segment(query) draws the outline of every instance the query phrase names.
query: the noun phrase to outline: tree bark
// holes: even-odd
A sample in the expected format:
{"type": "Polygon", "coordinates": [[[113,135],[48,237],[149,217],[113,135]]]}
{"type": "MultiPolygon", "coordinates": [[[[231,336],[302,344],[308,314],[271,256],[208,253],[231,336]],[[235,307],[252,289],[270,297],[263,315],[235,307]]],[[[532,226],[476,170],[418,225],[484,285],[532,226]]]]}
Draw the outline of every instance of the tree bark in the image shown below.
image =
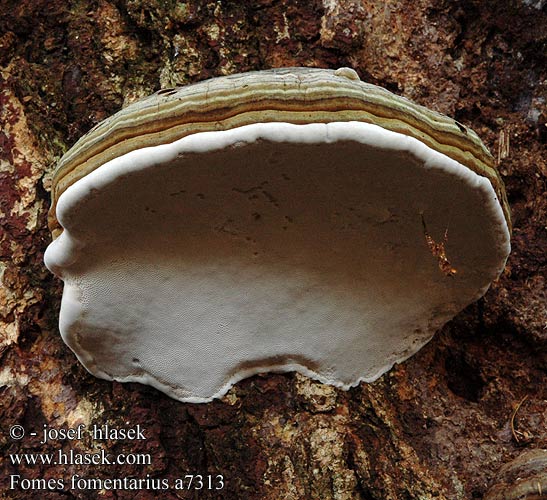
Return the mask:
{"type": "Polygon", "coordinates": [[[529,448],[547,448],[547,255],[547,6],[545,1],[347,0],[264,0],[233,2],[157,0],[0,0],[0,448],[0,498],[165,499],[463,499],[482,498],[500,467],[529,448]],[[240,382],[223,399],[207,404],[181,404],[147,386],[106,382],[88,374],[59,336],[57,322],[63,285],[43,266],[43,253],[51,239],[46,224],[51,178],[57,159],[88,129],[123,106],[160,88],[186,84],[215,76],[280,66],[353,67],[362,78],[448,115],[476,130],[497,158],[513,214],[513,250],[505,270],[485,296],[448,323],[420,352],[376,381],[345,392],[292,373],[259,375],[240,382]],[[92,439],[92,426],[141,430],[146,439],[92,439]],[[143,464],[78,464],[78,458],[100,456],[100,452],[151,462],[143,464]],[[42,458],[52,453],[55,463],[13,463],[21,452],[42,458]],[[194,474],[190,488],[176,490],[176,479],[194,474]],[[55,431],[80,427],[82,434],[63,439],[55,431]],[[121,488],[110,480],[141,479],[121,488]],[[53,432],[44,444],[43,429],[53,432]]]}

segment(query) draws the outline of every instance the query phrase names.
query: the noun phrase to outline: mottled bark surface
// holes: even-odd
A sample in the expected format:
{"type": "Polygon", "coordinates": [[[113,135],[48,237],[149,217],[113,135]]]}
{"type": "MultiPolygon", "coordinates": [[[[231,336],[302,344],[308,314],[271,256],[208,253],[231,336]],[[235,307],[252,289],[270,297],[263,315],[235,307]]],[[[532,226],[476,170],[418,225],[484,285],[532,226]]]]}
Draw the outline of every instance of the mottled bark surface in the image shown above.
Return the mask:
{"type": "Polygon", "coordinates": [[[0,498],[19,499],[103,498],[350,499],[481,499],[501,465],[529,449],[547,447],[547,258],[547,7],[543,1],[484,1],[402,0],[246,1],[104,0],[83,2],[48,0],[0,0],[0,449],[0,498]],[[128,102],[161,88],[225,74],[281,66],[353,67],[365,79],[453,117],[476,130],[498,159],[514,217],[513,250],[506,269],[484,298],[458,315],[419,353],[375,382],[343,392],[294,374],[257,376],[238,383],[223,400],[199,405],[179,403],[146,386],[105,382],[88,375],[59,337],[57,325],[62,286],[45,268],[41,258],[50,238],[46,225],[51,177],[56,161],[84,132],[128,102]],[[74,488],[70,478],[151,478],[173,480],[186,474],[224,475],[224,489],[178,490],[74,488]],[[101,448],[112,455],[150,453],[150,465],[13,464],[15,453],[99,453],[101,448]],[[87,430],[95,424],[126,429],[140,425],[147,440],[92,440],[87,430]],[[42,428],[77,428],[80,423],[88,426],[81,439],[42,442],[42,428]],[[34,478],[52,479],[49,489],[36,490],[40,484],[23,483],[34,478]],[[10,429],[20,424],[27,433],[21,440],[10,437],[10,429]],[[10,476],[18,476],[18,485],[10,490],[10,476]]]}

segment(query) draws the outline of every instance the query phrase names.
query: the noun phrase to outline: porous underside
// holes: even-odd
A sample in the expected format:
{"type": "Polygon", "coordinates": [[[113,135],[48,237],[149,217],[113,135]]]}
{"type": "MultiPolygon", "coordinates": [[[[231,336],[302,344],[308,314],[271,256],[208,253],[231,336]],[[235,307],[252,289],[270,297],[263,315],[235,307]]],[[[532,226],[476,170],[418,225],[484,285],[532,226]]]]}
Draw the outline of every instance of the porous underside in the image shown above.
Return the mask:
{"type": "Polygon", "coordinates": [[[222,395],[238,380],[263,371],[296,371],[346,389],[360,381],[372,381],[426,344],[437,329],[464,307],[481,296],[502,269],[509,250],[507,227],[490,182],[412,138],[367,124],[348,122],[310,125],[258,124],[226,131],[195,134],[168,145],[138,150],[105,164],[69,188],[60,198],[56,214],[65,231],[48,247],[45,264],[65,281],[60,320],[61,335],[88,370],[101,378],[147,383],[182,401],[203,402],[222,395]],[[432,247],[432,240],[445,246],[444,270],[438,265],[440,252],[432,247]]]}

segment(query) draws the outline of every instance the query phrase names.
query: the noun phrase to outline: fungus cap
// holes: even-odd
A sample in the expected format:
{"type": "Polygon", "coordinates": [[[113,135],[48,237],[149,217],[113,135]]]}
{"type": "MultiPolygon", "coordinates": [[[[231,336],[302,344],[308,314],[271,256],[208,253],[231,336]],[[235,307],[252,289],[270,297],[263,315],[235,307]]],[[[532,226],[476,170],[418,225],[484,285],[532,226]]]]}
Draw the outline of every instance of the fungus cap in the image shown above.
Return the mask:
{"type": "Polygon", "coordinates": [[[351,69],[286,68],[217,78],[178,89],[166,89],[125,108],[87,133],[61,160],[55,172],[49,224],[54,238],[44,257],[48,268],[65,281],[59,327],[64,340],[90,372],[105,379],[147,383],[182,401],[203,402],[223,395],[235,382],[262,371],[296,371],[345,389],[364,381],[372,381],[422,347],[443,324],[484,293],[503,268],[509,251],[510,217],[503,186],[491,156],[474,132],[453,120],[359,80],[351,69]]]}

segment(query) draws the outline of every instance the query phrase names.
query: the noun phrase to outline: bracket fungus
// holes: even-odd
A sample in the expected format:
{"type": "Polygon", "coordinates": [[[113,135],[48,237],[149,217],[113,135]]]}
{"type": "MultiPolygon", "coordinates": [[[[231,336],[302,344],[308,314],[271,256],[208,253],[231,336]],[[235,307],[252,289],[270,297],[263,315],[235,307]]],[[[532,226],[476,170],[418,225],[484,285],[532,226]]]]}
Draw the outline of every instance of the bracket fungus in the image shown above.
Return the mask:
{"type": "Polygon", "coordinates": [[[46,266],[65,281],[59,324],[62,337],[89,371],[102,379],[147,383],[182,401],[204,402],[223,395],[235,382],[262,371],[296,371],[345,390],[361,381],[372,381],[422,347],[442,325],[469,304],[481,297],[503,268],[510,249],[510,215],[502,183],[491,156],[475,133],[457,122],[361,80],[352,69],[285,68],[221,77],[176,89],[164,89],[129,106],[93,128],[64,155],[55,171],[49,224],[54,238],[45,255],[46,266]]]}
{"type": "Polygon", "coordinates": [[[484,500],[541,500],[547,498],[547,450],[538,448],[527,450],[510,462],[503,465],[496,476],[493,486],[489,489],[484,497],[484,500]]]}

